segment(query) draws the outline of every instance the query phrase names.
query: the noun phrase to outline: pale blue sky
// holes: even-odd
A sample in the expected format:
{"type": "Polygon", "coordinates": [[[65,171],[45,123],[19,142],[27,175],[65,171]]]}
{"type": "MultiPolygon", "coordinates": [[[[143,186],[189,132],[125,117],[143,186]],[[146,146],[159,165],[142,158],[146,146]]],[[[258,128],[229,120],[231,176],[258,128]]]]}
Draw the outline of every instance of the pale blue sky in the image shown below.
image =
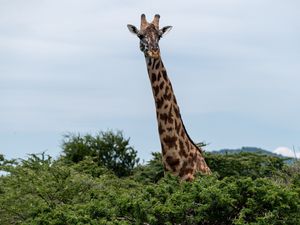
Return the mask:
{"type": "Polygon", "coordinates": [[[210,143],[207,149],[236,148],[243,146],[255,146],[271,150],[281,146],[300,146],[300,103],[300,16],[299,12],[300,4],[298,0],[281,1],[277,0],[203,0],[181,1],[177,0],[147,1],[52,0],[37,1],[0,0],[0,152],[8,157],[23,157],[27,154],[45,151],[54,156],[59,155],[62,135],[68,132],[84,133],[110,129],[119,129],[124,131],[125,136],[131,138],[131,143],[138,151],[141,159],[149,159],[150,152],[160,150],[155,114],[154,103],[143,56],[138,47],[138,39],[129,33],[125,24],[130,23],[139,26],[140,13],[145,13],[150,21],[157,12],[161,15],[161,26],[172,25],[174,29],[161,42],[160,46],[164,62],[170,76],[186,127],[190,135],[196,142],[203,141],[210,143]]]}

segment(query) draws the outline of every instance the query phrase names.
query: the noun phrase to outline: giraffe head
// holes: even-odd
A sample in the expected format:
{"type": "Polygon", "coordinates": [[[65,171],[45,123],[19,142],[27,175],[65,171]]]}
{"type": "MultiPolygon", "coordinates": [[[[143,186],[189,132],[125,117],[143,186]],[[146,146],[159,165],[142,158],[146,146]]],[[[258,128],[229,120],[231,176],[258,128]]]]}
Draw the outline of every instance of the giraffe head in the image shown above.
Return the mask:
{"type": "Polygon", "coordinates": [[[160,38],[164,36],[167,32],[171,30],[172,26],[166,26],[160,29],[159,28],[159,21],[160,15],[156,14],[152,22],[148,23],[144,14],[142,14],[141,17],[141,21],[140,30],[135,27],[135,26],[128,24],[127,26],[130,32],[136,35],[140,40],[140,50],[144,53],[146,57],[155,58],[159,58],[160,56],[159,42],[160,38]]]}

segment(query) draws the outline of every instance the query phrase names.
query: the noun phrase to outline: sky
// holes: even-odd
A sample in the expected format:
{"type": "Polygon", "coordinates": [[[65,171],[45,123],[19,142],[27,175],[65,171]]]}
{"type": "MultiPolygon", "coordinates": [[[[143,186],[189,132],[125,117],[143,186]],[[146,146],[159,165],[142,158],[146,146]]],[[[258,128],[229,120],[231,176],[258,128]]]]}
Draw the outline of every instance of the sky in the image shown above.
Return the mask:
{"type": "Polygon", "coordinates": [[[151,152],[160,150],[155,113],[154,101],[143,55],[140,51],[138,39],[127,31],[127,24],[140,25],[140,14],[145,13],[150,22],[156,13],[161,15],[160,26],[172,25],[173,29],[160,42],[161,54],[171,80],[186,128],[195,142],[203,141],[210,144],[206,147],[206,151],[247,146],[254,146],[284,154],[291,151],[293,145],[297,151],[300,146],[300,103],[300,16],[299,12],[300,4],[298,0],[281,1],[277,0],[195,0],[181,1],[177,0],[151,1],[126,0],[122,1],[84,0],[0,0],[0,153],[9,158],[25,157],[28,153],[39,153],[44,151],[53,156],[59,156],[64,133],[95,133],[108,130],[122,130],[125,137],[130,137],[130,143],[137,151],[140,158],[146,160],[150,159],[151,152]]]}

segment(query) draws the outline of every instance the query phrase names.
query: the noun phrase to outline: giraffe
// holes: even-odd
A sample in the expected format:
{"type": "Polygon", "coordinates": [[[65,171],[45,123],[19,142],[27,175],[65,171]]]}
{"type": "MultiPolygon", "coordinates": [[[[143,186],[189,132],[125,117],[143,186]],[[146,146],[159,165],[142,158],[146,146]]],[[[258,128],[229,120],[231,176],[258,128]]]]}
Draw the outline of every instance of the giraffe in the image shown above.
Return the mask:
{"type": "Polygon", "coordinates": [[[147,69],[155,102],[158,127],[158,131],[160,139],[162,151],[162,159],[165,172],[170,172],[175,175],[180,177],[180,179],[190,181],[194,179],[195,173],[199,172],[203,174],[210,174],[211,172],[204,159],[202,149],[195,145],[188,134],[183,123],[178,105],[174,94],[173,89],[160,55],[159,41],[172,27],[167,25],[159,30],[159,22],[160,16],[156,14],[152,22],[148,24],[145,14],[141,14],[141,21],[140,30],[134,26],[129,24],[127,26],[130,32],[136,35],[140,40],[140,49],[144,54],[146,61],[147,69]]]}

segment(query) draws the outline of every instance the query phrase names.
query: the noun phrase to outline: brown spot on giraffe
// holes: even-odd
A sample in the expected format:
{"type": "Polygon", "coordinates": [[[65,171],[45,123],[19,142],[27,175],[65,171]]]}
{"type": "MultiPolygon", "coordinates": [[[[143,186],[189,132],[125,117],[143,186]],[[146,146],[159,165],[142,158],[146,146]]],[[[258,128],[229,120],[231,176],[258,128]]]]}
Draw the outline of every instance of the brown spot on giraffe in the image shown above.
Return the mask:
{"type": "Polygon", "coordinates": [[[159,118],[161,118],[159,119],[165,123],[163,124],[166,124],[168,119],[168,115],[166,113],[162,113],[163,114],[160,114],[159,118]]]}
{"type": "Polygon", "coordinates": [[[188,154],[182,140],[180,138],[179,141],[179,147],[180,151],[179,149],[179,155],[182,157],[187,158],[188,156],[188,154]]]}
{"type": "Polygon", "coordinates": [[[168,80],[168,78],[166,70],[162,69],[164,70],[161,71],[164,79],[167,80],[168,80]]]}
{"type": "Polygon", "coordinates": [[[161,60],[160,62],[159,60],[157,64],[156,62],[155,69],[158,70],[160,66],[160,64],[161,60]]]}
{"type": "Polygon", "coordinates": [[[163,156],[164,155],[166,155],[166,153],[167,153],[165,149],[166,149],[164,144],[165,143],[161,142],[161,147],[163,156]]]}
{"type": "Polygon", "coordinates": [[[175,97],[175,95],[173,99],[173,100],[175,104],[176,105],[177,105],[177,101],[175,97]]]}
{"type": "Polygon", "coordinates": [[[159,134],[163,134],[165,131],[165,130],[160,122],[158,126],[159,132],[159,134]]]}
{"type": "Polygon", "coordinates": [[[154,60],[150,59],[147,61],[147,64],[148,68],[147,66],[148,74],[151,74],[148,72],[152,70],[148,67],[152,65],[152,61],[154,60]]]}
{"type": "MultiPolygon", "coordinates": [[[[181,127],[181,123],[176,120],[175,121],[175,128],[177,133],[180,134],[181,127]]],[[[183,137],[183,136],[182,135],[182,137],[183,137]]]]}
{"type": "Polygon", "coordinates": [[[190,152],[189,155],[191,158],[195,158],[197,156],[196,153],[192,152],[190,152]]]}
{"type": "Polygon", "coordinates": [[[173,107],[174,112],[177,118],[180,118],[180,115],[178,107],[173,107]]]}
{"type": "Polygon", "coordinates": [[[163,97],[164,97],[166,101],[170,101],[173,95],[173,93],[171,92],[169,87],[167,86],[164,93],[163,97]]]}
{"type": "Polygon", "coordinates": [[[161,113],[159,117],[162,122],[163,120],[165,125],[168,124],[173,123],[173,115],[172,115],[165,113],[161,113]]]}
{"type": "Polygon", "coordinates": [[[154,59],[152,63],[152,65],[151,69],[154,70],[155,64],[158,60],[156,59],[154,59]]]}
{"type": "Polygon", "coordinates": [[[185,140],[185,144],[187,149],[190,149],[190,144],[189,140],[185,140]]]}
{"type": "Polygon", "coordinates": [[[154,100],[156,100],[156,105],[157,109],[160,109],[164,103],[164,99],[162,98],[158,98],[154,100]]]}
{"type": "Polygon", "coordinates": [[[164,88],[165,82],[163,81],[159,84],[159,88],[162,90],[164,88]]]}
{"type": "Polygon", "coordinates": [[[176,171],[177,167],[180,163],[180,159],[179,158],[171,157],[173,156],[168,156],[166,157],[166,161],[167,165],[173,170],[174,173],[176,171]]]}
{"type": "Polygon", "coordinates": [[[139,29],[132,25],[128,25],[129,30],[140,38],[140,49],[143,53],[146,59],[147,69],[149,76],[155,101],[158,126],[162,150],[162,155],[165,171],[170,170],[174,175],[179,175],[182,180],[193,180],[195,173],[200,172],[206,174],[210,174],[210,170],[205,161],[202,155],[187,133],[181,118],[180,112],[173,89],[172,85],[169,79],[165,68],[160,56],[159,39],[172,28],[168,26],[159,29],[159,15],[155,15],[153,21],[149,23],[143,13],[141,16],[141,25],[139,29]]]}
{"type": "Polygon", "coordinates": [[[154,83],[155,82],[157,78],[155,73],[152,73],[151,78],[151,82],[154,83]]]}
{"type": "Polygon", "coordinates": [[[186,174],[185,173],[188,163],[187,165],[187,161],[184,161],[182,167],[180,169],[179,176],[182,177],[186,174]]]}
{"type": "Polygon", "coordinates": [[[185,133],[183,129],[181,131],[181,135],[180,133],[181,137],[185,138],[185,133]]]}
{"type": "Polygon", "coordinates": [[[175,148],[177,144],[176,145],[177,139],[177,137],[173,136],[167,136],[163,138],[163,141],[169,149],[174,148],[175,148]]]}
{"type": "Polygon", "coordinates": [[[191,157],[189,157],[188,159],[188,163],[192,168],[194,165],[194,163],[195,159],[191,157]]]}
{"type": "Polygon", "coordinates": [[[187,168],[187,169],[183,171],[183,173],[186,177],[186,174],[188,178],[185,179],[189,181],[191,180],[189,179],[193,179],[189,177],[193,177],[194,171],[194,169],[192,168],[187,168]]]}
{"type": "Polygon", "coordinates": [[[159,91],[159,86],[153,86],[153,90],[155,95],[158,95],[159,91]]]}
{"type": "Polygon", "coordinates": [[[169,127],[165,129],[167,129],[167,131],[171,132],[173,129],[173,127],[169,127]]]}
{"type": "Polygon", "coordinates": [[[171,100],[172,96],[172,93],[166,93],[165,92],[164,97],[166,100],[171,100]]]}
{"type": "Polygon", "coordinates": [[[158,73],[158,77],[157,80],[160,81],[162,76],[161,77],[161,73],[158,73]]]}

